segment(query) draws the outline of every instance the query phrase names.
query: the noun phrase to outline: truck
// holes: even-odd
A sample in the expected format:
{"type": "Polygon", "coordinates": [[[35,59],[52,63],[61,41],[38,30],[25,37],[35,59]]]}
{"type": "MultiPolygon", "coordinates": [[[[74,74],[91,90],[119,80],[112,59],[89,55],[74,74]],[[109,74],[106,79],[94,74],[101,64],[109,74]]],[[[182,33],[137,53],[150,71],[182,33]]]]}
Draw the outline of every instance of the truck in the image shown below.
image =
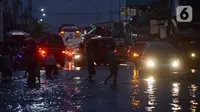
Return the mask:
{"type": "Polygon", "coordinates": [[[62,38],[64,42],[65,46],[72,46],[73,48],[77,47],[82,40],[81,37],[81,32],[79,28],[74,24],[62,24],[59,28],[58,33],[62,38]]]}

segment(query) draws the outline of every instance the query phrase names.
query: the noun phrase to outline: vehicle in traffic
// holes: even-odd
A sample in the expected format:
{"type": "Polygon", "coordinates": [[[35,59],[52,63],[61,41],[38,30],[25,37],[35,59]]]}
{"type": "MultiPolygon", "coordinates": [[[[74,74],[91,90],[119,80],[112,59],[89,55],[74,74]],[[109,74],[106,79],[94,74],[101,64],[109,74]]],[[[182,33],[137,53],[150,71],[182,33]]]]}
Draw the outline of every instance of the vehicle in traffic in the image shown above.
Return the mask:
{"type": "Polygon", "coordinates": [[[165,42],[156,42],[144,41],[142,42],[136,42],[133,47],[131,51],[131,60],[136,64],[136,68],[140,70],[140,72],[149,73],[158,73],[171,72],[169,73],[179,72],[184,69],[184,63],[183,58],[179,55],[180,53],[180,51],[179,51],[172,46],[172,45],[165,42]]]}
{"type": "MultiPolygon", "coordinates": [[[[114,42],[116,42],[114,38],[110,37],[100,37],[96,36],[98,37],[93,37],[88,40],[87,46],[93,49],[94,55],[95,55],[94,60],[95,64],[98,65],[107,65],[107,58],[108,50],[108,46],[114,42]]],[[[80,54],[76,54],[74,60],[75,65],[79,65],[79,64],[83,63],[84,60],[83,59],[84,55],[83,57],[83,53],[78,53],[80,54]]]]}
{"type": "Polygon", "coordinates": [[[187,61],[187,62],[190,68],[193,69],[199,68],[200,62],[200,40],[198,36],[194,37],[189,36],[185,37],[187,36],[183,37],[183,35],[181,38],[177,38],[178,43],[179,47],[179,48],[183,53],[185,61],[186,59],[187,61]]]}
{"type": "Polygon", "coordinates": [[[80,30],[76,25],[72,24],[62,24],[59,28],[59,32],[58,34],[62,37],[64,44],[65,45],[72,44],[74,48],[75,47],[79,45],[78,44],[82,41],[82,34],[80,30]]]}
{"type": "Polygon", "coordinates": [[[65,64],[66,52],[66,48],[62,39],[62,37],[56,34],[49,34],[45,35],[44,39],[42,39],[39,47],[39,52],[41,56],[41,59],[44,59],[47,55],[47,54],[49,51],[50,50],[53,55],[54,55],[56,63],[60,64],[63,67],[65,64]]]}

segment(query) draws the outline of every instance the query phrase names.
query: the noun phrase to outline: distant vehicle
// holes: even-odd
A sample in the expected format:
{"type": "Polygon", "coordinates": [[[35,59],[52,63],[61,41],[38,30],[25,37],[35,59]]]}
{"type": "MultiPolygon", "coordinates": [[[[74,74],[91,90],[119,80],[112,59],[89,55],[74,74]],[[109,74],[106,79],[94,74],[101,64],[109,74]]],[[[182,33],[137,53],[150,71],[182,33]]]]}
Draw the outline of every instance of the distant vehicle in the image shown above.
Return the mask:
{"type": "Polygon", "coordinates": [[[180,35],[176,37],[178,46],[179,48],[183,53],[185,60],[189,61],[188,62],[188,64],[191,69],[195,69],[199,67],[200,63],[200,40],[199,38],[200,34],[196,35],[180,35]]]}
{"type": "Polygon", "coordinates": [[[64,45],[72,44],[74,46],[78,46],[82,39],[81,37],[82,37],[81,33],[82,34],[79,28],[73,24],[62,24],[59,29],[59,34],[62,38],[64,42],[64,45]]]}
{"type": "Polygon", "coordinates": [[[60,64],[62,66],[66,65],[65,64],[66,52],[66,48],[62,39],[62,37],[56,34],[49,34],[45,35],[44,39],[42,39],[39,50],[41,57],[46,57],[47,54],[50,49],[55,58],[56,62],[60,64]]]}
{"type": "MultiPolygon", "coordinates": [[[[88,42],[88,46],[92,48],[94,52],[95,57],[94,61],[96,65],[106,65],[107,63],[108,46],[109,45],[113,43],[114,42],[116,42],[114,38],[110,37],[93,37],[89,39],[88,42]]],[[[78,66],[82,64],[83,62],[81,61],[85,61],[83,59],[83,55],[80,53],[75,55],[75,59],[74,62],[76,66],[78,66]]]]}
{"type": "Polygon", "coordinates": [[[170,44],[163,42],[155,42],[145,41],[143,42],[136,42],[133,47],[131,51],[131,55],[132,54],[130,57],[132,60],[136,65],[136,66],[142,73],[161,72],[164,74],[166,72],[170,72],[170,73],[182,71],[185,66],[184,65],[184,61],[180,55],[180,51],[179,51],[176,49],[170,44]]]}

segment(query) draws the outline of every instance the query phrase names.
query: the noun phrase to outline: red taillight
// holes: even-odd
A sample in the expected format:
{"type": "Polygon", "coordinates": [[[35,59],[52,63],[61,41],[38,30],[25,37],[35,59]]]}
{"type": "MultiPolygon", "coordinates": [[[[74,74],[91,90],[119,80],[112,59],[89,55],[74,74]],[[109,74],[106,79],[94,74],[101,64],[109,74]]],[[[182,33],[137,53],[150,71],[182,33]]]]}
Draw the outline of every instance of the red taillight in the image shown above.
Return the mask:
{"type": "Polygon", "coordinates": [[[127,53],[130,53],[130,49],[128,49],[127,53]]]}
{"type": "Polygon", "coordinates": [[[68,55],[72,55],[72,52],[68,52],[68,55]]]}
{"type": "Polygon", "coordinates": [[[117,51],[118,50],[114,50],[115,54],[117,51]]]}
{"type": "Polygon", "coordinates": [[[41,48],[39,48],[39,52],[42,57],[45,57],[46,55],[46,51],[41,48]]]}
{"type": "Polygon", "coordinates": [[[67,52],[63,51],[61,52],[64,54],[67,52]]]}

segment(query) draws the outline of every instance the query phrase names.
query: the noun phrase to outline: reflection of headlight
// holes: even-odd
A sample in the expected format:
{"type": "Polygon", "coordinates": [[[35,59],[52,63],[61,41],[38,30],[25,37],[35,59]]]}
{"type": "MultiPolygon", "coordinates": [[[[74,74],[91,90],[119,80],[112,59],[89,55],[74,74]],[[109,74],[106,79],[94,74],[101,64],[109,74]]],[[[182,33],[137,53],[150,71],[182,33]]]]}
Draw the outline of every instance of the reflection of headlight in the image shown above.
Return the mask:
{"type": "Polygon", "coordinates": [[[150,67],[155,67],[155,62],[152,60],[148,60],[147,62],[147,66],[150,67]]]}
{"type": "Polygon", "coordinates": [[[196,57],[196,54],[195,53],[191,53],[191,57],[194,57],[192,58],[196,57]]]}
{"type": "Polygon", "coordinates": [[[80,57],[80,55],[75,55],[75,59],[79,59],[80,57]]]}
{"type": "Polygon", "coordinates": [[[176,68],[179,67],[180,62],[177,60],[176,60],[172,62],[172,67],[176,68]]]}

